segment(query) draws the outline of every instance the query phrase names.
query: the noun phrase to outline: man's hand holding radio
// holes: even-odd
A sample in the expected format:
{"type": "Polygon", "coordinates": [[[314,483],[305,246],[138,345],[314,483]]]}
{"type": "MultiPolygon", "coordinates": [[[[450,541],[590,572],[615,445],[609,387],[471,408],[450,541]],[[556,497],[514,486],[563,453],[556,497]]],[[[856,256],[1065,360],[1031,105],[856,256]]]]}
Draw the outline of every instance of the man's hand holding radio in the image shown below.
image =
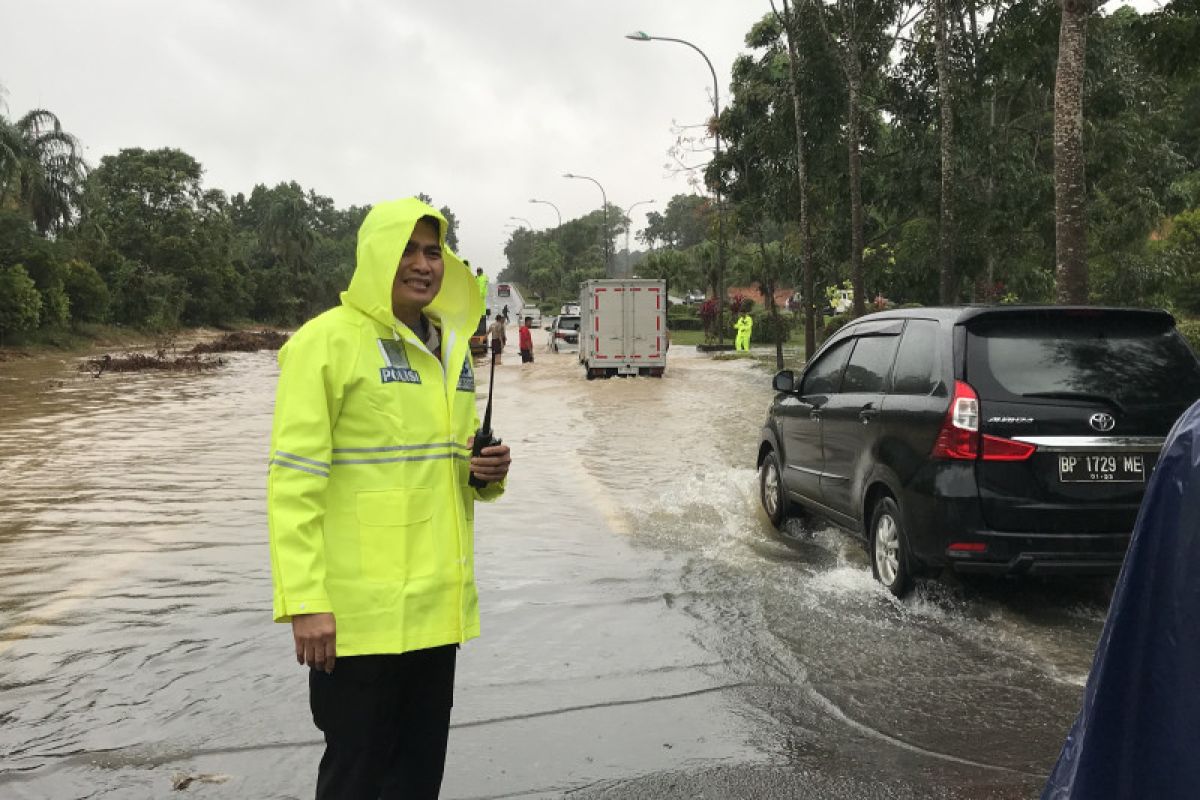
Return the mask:
{"type": "MultiPolygon", "coordinates": [[[[470,469],[471,473],[486,484],[502,481],[507,476],[511,463],[510,448],[502,443],[484,448],[479,455],[473,455],[470,462],[470,469]]],[[[468,444],[473,446],[474,436],[468,444]]]]}

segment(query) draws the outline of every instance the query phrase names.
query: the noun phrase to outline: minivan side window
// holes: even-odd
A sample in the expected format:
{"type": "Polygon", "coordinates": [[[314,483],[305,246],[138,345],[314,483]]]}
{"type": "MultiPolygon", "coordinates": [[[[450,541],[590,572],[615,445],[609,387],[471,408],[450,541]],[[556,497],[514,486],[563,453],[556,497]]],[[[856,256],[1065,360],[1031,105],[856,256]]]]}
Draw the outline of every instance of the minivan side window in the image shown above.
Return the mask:
{"type": "Polygon", "coordinates": [[[846,367],[841,389],[842,393],[883,393],[896,352],[899,337],[894,335],[881,335],[859,337],[846,367]]]}
{"type": "Polygon", "coordinates": [[[909,320],[902,336],[895,364],[892,394],[908,395],[927,395],[932,393],[937,383],[935,376],[940,360],[938,344],[939,325],[935,320],[909,320]]]}
{"type": "Polygon", "coordinates": [[[805,374],[801,388],[801,395],[821,395],[834,393],[838,391],[842,378],[842,373],[853,343],[853,339],[847,339],[836,344],[820,357],[805,374]]]}

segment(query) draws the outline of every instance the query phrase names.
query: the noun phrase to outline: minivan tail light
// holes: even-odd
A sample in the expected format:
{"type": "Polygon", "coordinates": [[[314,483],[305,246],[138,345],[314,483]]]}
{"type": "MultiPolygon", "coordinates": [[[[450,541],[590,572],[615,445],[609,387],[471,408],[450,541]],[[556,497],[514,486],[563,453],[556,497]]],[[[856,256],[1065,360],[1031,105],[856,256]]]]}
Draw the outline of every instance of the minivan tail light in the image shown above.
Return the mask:
{"type": "Polygon", "coordinates": [[[982,456],[984,461],[1020,461],[1028,459],[1036,450],[1036,445],[995,436],[985,434],[982,438],[982,456]]]}
{"type": "Polygon", "coordinates": [[[950,404],[930,456],[936,458],[971,460],[979,456],[979,403],[977,394],[970,385],[962,381],[956,381],[950,404]]]}

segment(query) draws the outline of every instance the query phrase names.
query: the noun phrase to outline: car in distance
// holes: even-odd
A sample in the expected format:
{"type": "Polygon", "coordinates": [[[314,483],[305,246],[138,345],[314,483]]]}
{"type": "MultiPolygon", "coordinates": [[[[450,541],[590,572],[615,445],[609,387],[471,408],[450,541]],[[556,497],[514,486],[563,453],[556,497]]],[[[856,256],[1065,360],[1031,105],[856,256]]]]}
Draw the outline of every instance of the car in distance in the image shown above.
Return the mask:
{"type": "Polygon", "coordinates": [[[517,323],[523,323],[525,318],[529,317],[531,321],[531,327],[541,327],[542,317],[540,309],[536,306],[530,305],[525,305],[517,315],[517,323]]]}
{"type": "Polygon", "coordinates": [[[758,458],[761,504],[776,527],[795,509],[811,512],[861,536],[868,550],[874,575],[894,594],[903,595],[914,576],[948,567],[964,573],[1031,574],[1101,574],[1119,571],[1145,488],[1171,425],[1200,395],[1200,363],[1165,311],[1059,306],[897,309],[864,316],[839,329],[814,355],[800,375],[785,370],[774,376],[775,397],[761,435],[758,458]]]}
{"type": "Polygon", "coordinates": [[[551,349],[555,352],[568,352],[579,351],[579,337],[580,319],[579,315],[562,314],[555,318],[553,325],[550,331],[550,341],[551,349]]]}

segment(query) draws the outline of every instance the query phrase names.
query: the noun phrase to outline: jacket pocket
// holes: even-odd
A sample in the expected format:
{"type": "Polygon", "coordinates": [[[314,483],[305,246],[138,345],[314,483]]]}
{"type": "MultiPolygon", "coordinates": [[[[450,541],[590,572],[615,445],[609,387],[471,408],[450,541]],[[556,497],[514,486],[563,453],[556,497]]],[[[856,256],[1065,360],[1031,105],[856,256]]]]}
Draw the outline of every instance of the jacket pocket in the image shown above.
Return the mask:
{"type": "Polygon", "coordinates": [[[359,529],[362,576],[369,581],[393,582],[432,574],[438,562],[432,522],[432,491],[426,487],[394,490],[358,492],[356,506],[359,529]]]}

